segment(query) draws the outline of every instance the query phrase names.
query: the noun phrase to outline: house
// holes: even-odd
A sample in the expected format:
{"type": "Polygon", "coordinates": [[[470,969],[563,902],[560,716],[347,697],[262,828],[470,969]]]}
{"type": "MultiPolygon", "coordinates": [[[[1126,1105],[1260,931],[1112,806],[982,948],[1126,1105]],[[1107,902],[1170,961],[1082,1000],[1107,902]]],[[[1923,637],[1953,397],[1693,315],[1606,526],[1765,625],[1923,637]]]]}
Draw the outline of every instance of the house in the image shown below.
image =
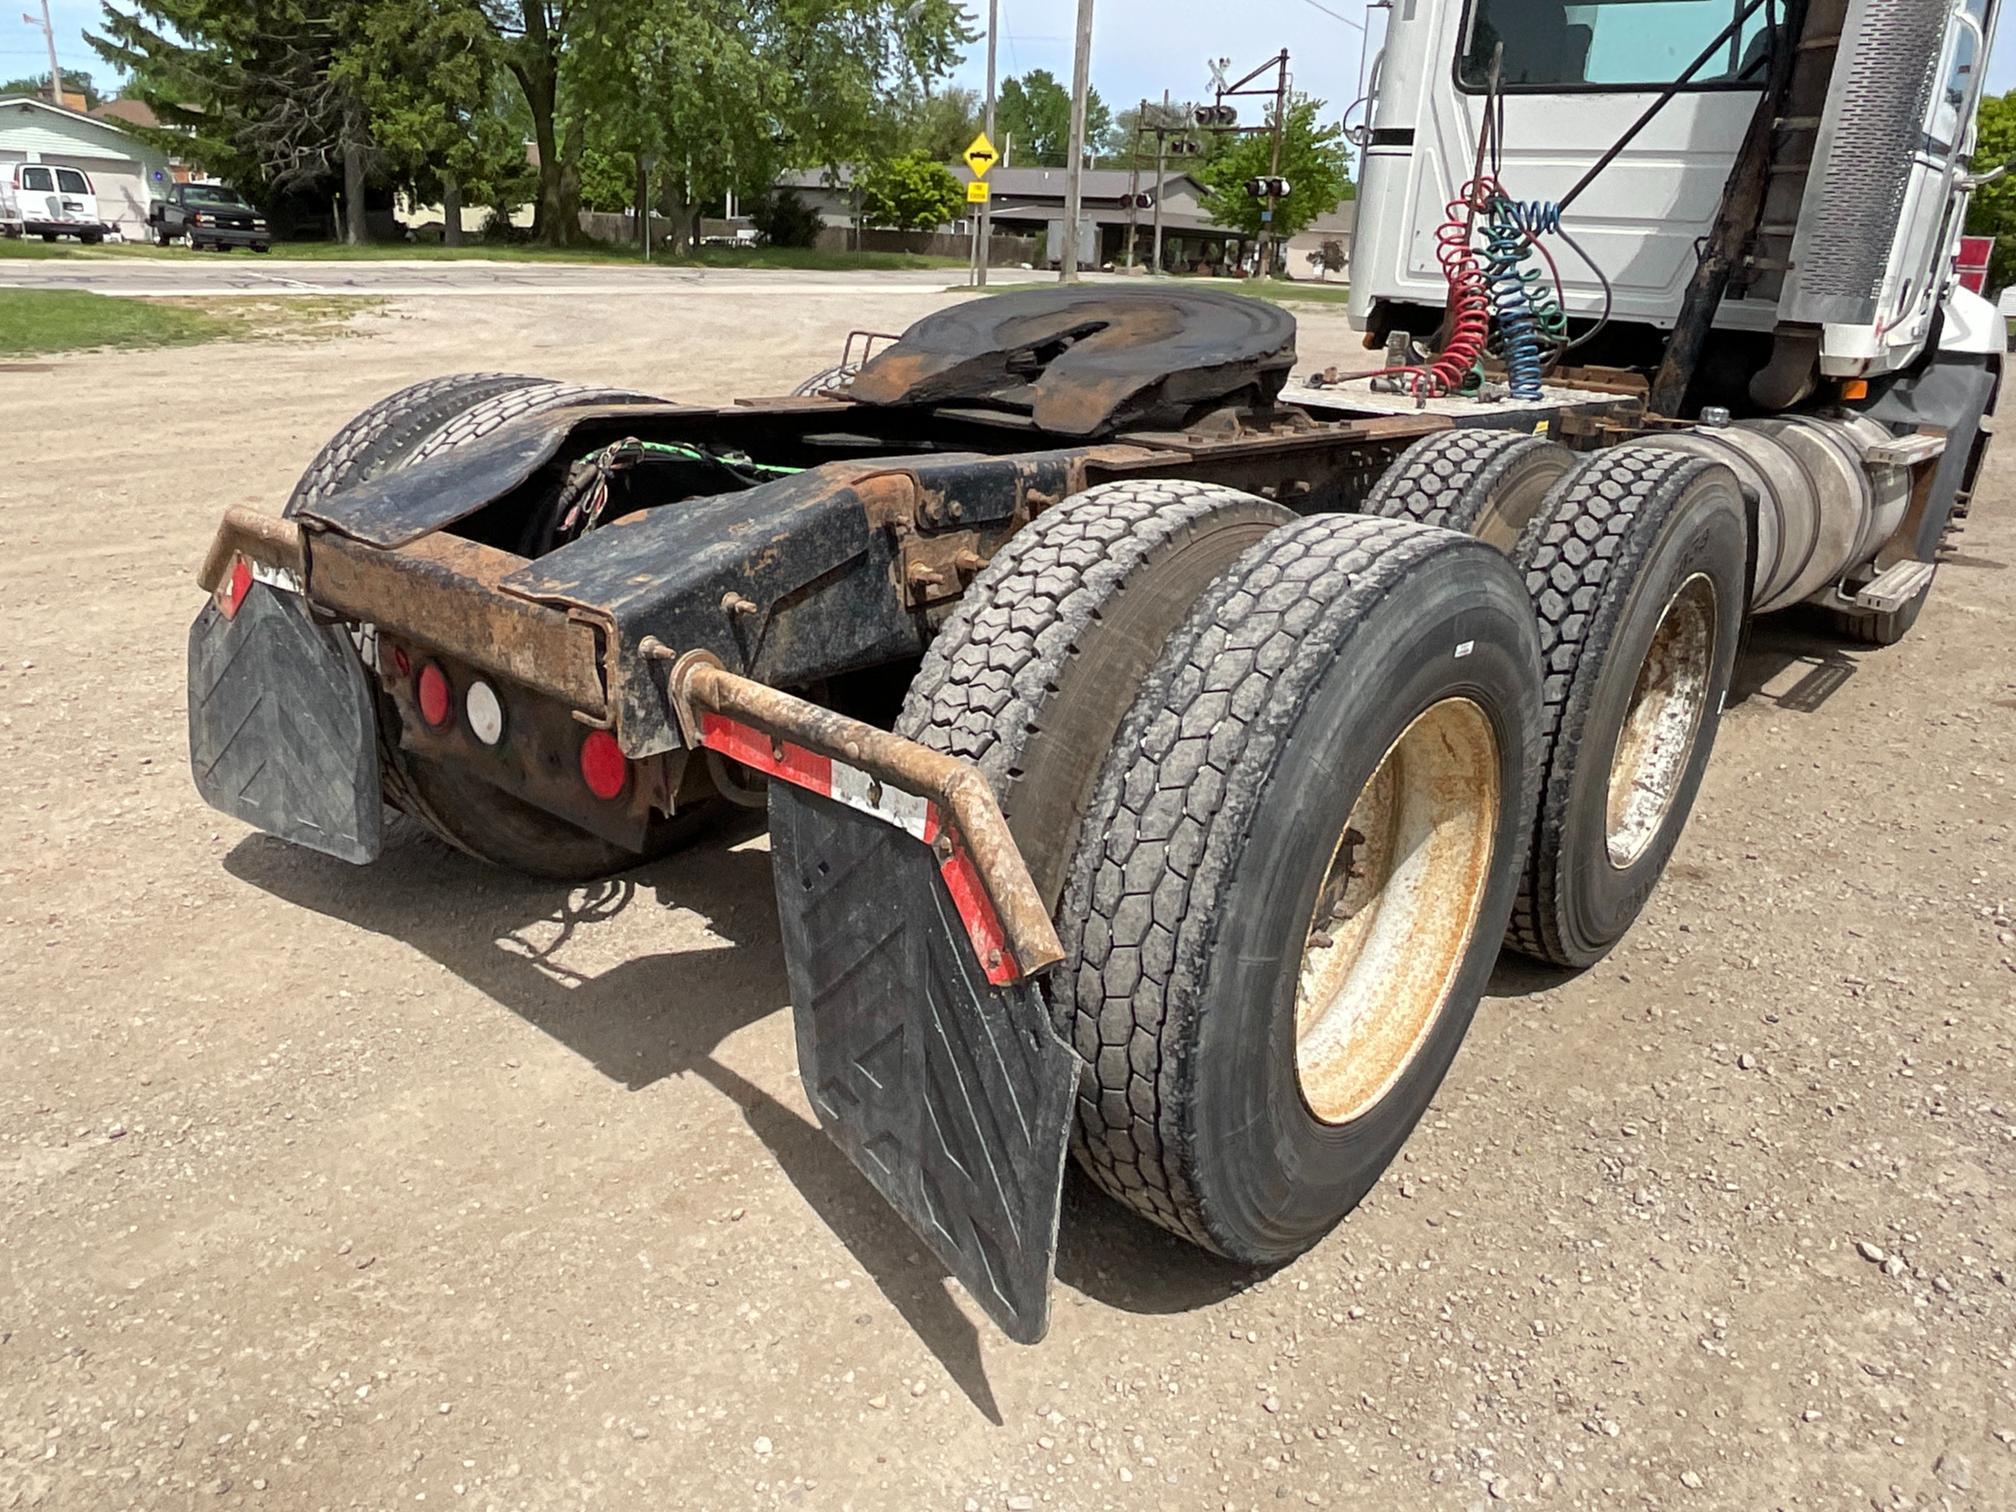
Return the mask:
{"type": "MultiPolygon", "coordinates": [[[[1166,269],[1220,268],[1240,254],[1243,234],[1213,225],[1201,205],[1203,186],[1178,168],[1165,169],[1158,195],[1155,170],[1151,164],[1138,169],[1087,169],[1081,176],[1080,204],[1088,242],[1096,238],[1097,253],[1082,259],[1091,265],[1124,264],[1130,226],[1134,237],[1136,262],[1145,266],[1152,256],[1155,199],[1160,198],[1164,265],[1166,269]],[[1128,203],[1143,197],[1150,203],[1128,203]]],[[[998,167],[988,175],[993,197],[993,223],[996,233],[1030,235],[1047,232],[1053,244],[1062,226],[1068,171],[1062,168],[998,167]]],[[[776,187],[793,190],[831,226],[853,225],[852,172],[844,166],[831,174],[819,169],[784,173],[776,187]]],[[[942,229],[970,235],[971,220],[961,219],[942,229]]],[[[969,176],[962,167],[953,170],[963,184],[969,176]]]]}
{"type": "Polygon", "coordinates": [[[37,162],[80,169],[90,177],[102,219],[128,241],[146,238],[148,204],[162,195],[174,176],[170,158],[131,135],[121,125],[31,97],[0,97],[0,163],[37,162]]]}

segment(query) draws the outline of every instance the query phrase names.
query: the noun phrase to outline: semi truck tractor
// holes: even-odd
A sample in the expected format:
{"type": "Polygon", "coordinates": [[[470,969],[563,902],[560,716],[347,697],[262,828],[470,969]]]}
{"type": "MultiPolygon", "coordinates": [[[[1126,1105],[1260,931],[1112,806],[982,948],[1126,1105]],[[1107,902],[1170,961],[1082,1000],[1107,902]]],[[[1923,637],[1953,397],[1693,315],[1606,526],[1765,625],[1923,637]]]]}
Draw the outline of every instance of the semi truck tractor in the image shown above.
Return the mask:
{"type": "Polygon", "coordinates": [[[1283,309],[1194,281],[1101,282],[952,302],[800,396],[699,405],[500,372],[427,378],[356,416],[314,457],[282,511],[228,510],[207,559],[188,653],[191,760],[199,793],[227,815],[348,864],[370,865],[396,821],[492,864],[554,879],[592,879],[695,844],[736,807],[766,808],[803,1087],[823,1126],[1010,1338],[1044,1334],[1066,1159],[1144,1219],[1237,1262],[1280,1263],[1324,1238],[1393,1160],[1445,1076],[1501,951],[1575,969],[1600,960],[1646,908],[1696,797],[1748,622],[1792,609],[1850,643],[1885,646],[1913,628],[1979,479],[2006,344],[2002,320],[1953,273],[1974,164],[1973,121],[1993,13],[1983,0],[1414,0],[1392,11],[1366,128],[1350,297],[1377,372],[1335,378],[1283,309]]]}

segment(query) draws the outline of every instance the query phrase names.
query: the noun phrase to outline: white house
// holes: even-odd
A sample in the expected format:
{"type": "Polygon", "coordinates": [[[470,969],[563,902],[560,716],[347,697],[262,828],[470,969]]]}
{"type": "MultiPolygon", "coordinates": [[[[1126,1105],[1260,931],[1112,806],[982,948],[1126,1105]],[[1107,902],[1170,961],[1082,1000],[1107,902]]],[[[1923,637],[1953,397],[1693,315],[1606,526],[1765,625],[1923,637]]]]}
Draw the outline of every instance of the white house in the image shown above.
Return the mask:
{"type": "Polygon", "coordinates": [[[114,225],[127,240],[145,239],[146,233],[149,202],[164,195],[171,180],[170,159],[116,125],[33,97],[0,97],[0,165],[24,161],[79,168],[90,177],[102,219],[114,225]]]}

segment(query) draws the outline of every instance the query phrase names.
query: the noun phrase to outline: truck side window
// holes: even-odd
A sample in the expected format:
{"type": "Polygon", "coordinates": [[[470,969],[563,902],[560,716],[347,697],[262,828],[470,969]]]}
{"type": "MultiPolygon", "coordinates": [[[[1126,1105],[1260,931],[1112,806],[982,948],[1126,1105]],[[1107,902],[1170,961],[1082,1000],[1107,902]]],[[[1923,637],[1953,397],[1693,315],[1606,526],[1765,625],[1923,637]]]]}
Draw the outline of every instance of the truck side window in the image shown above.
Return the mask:
{"type": "MultiPolygon", "coordinates": [[[[1590,0],[1586,3],[1565,3],[1561,0],[1472,0],[1467,46],[1457,69],[1458,84],[1471,91],[1488,88],[1494,50],[1502,43],[1501,84],[1508,89],[1565,93],[1596,89],[1661,88],[1676,79],[1743,8],[1743,0],[1590,0]]],[[[1766,21],[1762,6],[1693,78],[1692,84],[1710,86],[1758,82],[1766,21]]]]}
{"type": "Polygon", "coordinates": [[[82,173],[76,170],[59,167],[56,171],[57,186],[60,191],[65,193],[82,194],[90,192],[87,180],[82,173]]]}
{"type": "Polygon", "coordinates": [[[49,168],[31,165],[22,167],[20,183],[23,190],[38,191],[51,191],[55,187],[49,168]]]}

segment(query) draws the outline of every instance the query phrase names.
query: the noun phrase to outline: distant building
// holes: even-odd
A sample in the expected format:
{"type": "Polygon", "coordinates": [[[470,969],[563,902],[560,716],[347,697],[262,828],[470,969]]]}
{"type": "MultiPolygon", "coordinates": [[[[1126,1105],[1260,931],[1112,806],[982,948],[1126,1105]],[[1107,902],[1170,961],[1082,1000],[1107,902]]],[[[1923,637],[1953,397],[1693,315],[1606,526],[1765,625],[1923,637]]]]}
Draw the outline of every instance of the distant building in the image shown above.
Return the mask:
{"type": "MultiPolygon", "coordinates": [[[[1146,266],[1152,254],[1155,198],[1160,198],[1165,268],[1171,270],[1219,269],[1240,256],[1247,240],[1242,233],[1215,226],[1201,207],[1203,187],[1188,174],[1172,168],[1164,173],[1158,196],[1154,168],[1090,169],[1081,175],[1081,213],[1087,239],[1098,251],[1081,259],[1087,266],[1124,265],[1130,224],[1134,233],[1137,265],[1146,266]],[[1147,196],[1149,205],[1128,205],[1132,196],[1147,196]]],[[[998,167],[987,176],[993,192],[993,224],[998,233],[1024,235],[1047,233],[1046,257],[1054,261],[1063,223],[1067,169],[998,167]]],[[[851,170],[843,167],[830,177],[824,170],[801,170],[780,175],[777,187],[792,189],[831,226],[851,227],[855,220],[851,170]]],[[[956,234],[971,234],[972,220],[963,217],[939,229],[956,234]]],[[[953,169],[963,184],[969,176],[962,167],[953,169]]]]}
{"type": "Polygon", "coordinates": [[[81,169],[90,178],[101,218],[128,240],[145,239],[148,207],[178,175],[171,158],[139,140],[118,123],[30,97],[0,97],[0,164],[36,162],[81,169]]]}

